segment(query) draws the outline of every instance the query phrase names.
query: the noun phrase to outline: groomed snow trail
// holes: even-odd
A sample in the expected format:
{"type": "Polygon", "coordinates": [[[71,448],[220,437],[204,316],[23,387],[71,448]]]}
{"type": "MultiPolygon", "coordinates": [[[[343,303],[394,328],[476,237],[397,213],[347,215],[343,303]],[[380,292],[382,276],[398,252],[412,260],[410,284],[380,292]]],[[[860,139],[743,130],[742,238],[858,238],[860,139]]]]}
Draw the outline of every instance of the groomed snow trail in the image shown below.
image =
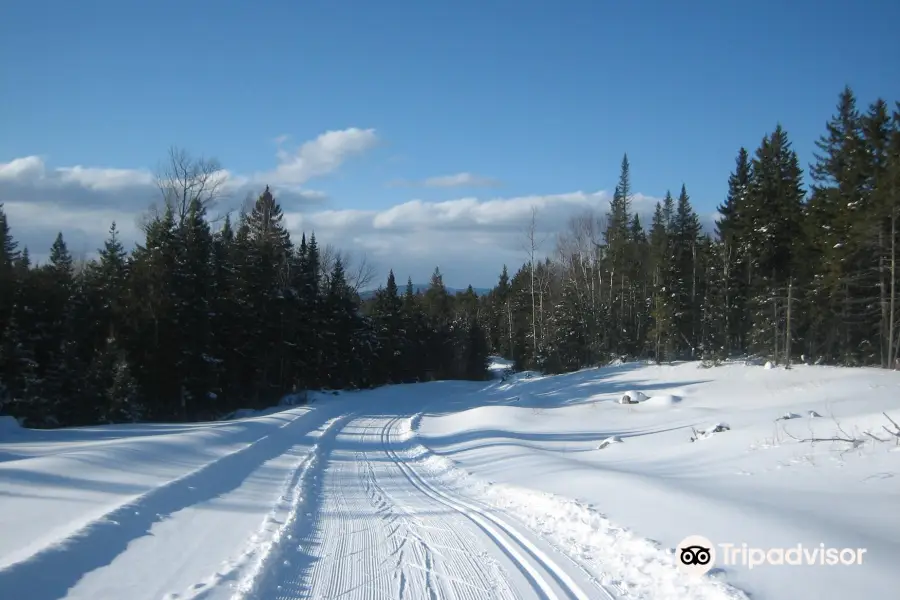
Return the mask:
{"type": "Polygon", "coordinates": [[[311,501],[289,535],[293,545],[282,552],[248,598],[282,600],[309,598],[441,600],[521,599],[580,600],[614,597],[542,541],[514,527],[508,518],[476,506],[447,489],[437,487],[413,469],[397,453],[406,443],[396,429],[401,420],[384,416],[351,418],[327,444],[322,440],[321,477],[316,478],[318,489],[310,490],[311,501]]]}

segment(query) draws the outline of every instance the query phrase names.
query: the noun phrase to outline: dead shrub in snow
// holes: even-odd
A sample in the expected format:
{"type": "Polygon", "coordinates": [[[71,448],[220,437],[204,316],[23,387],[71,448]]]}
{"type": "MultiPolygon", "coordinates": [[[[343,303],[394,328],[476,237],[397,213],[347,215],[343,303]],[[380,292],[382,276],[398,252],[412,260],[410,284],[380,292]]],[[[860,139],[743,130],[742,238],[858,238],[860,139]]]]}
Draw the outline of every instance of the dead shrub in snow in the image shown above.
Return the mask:
{"type": "Polygon", "coordinates": [[[789,420],[795,419],[800,417],[800,415],[790,412],[788,412],[783,415],[777,418],[776,421],[789,420]]]}
{"type": "Polygon", "coordinates": [[[719,423],[714,426],[699,430],[692,427],[692,435],[689,441],[694,442],[702,439],[706,439],[717,433],[728,431],[730,431],[730,426],[724,423],[719,423]]]}
{"type": "Polygon", "coordinates": [[[604,440],[599,444],[598,449],[602,449],[606,448],[612,444],[622,443],[622,439],[618,436],[611,436],[604,440]]]}
{"type": "Polygon", "coordinates": [[[891,425],[882,425],[882,429],[888,434],[888,438],[880,437],[867,429],[853,434],[848,433],[832,415],[838,433],[830,437],[818,437],[813,432],[810,424],[809,428],[811,436],[803,439],[793,435],[785,429],[784,434],[798,442],[814,444],[823,442],[844,443],[851,445],[840,454],[862,447],[867,440],[883,443],[895,442],[896,446],[900,446],[900,426],[884,411],[883,414],[891,425]]]}

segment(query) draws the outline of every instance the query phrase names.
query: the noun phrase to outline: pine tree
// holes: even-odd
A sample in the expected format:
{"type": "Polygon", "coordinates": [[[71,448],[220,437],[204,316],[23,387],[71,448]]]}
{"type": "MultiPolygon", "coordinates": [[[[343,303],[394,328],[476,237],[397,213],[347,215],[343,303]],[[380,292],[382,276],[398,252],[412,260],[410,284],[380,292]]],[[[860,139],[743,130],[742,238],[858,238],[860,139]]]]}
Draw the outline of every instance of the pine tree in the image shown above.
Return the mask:
{"type": "Polygon", "coordinates": [[[214,356],[213,333],[209,316],[212,309],[210,293],[214,285],[212,267],[213,239],[203,204],[196,198],[190,205],[187,217],[177,235],[177,260],[173,276],[174,293],[179,311],[179,333],[177,366],[182,388],[181,412],[183,418],[212,415],[213,401],[216,395],[219,360],[214,356]]]}
{"type": "MultiPolygon", "coordinates": [[[[284,226],[282,210],[267,186],[246,218],[246,251],[241,268],[241,293],[254,312],[253,318],[248,323],[246,351],[258,357],[255,372],[246,374],[251,380],[253,405],[264,406],[272,403],[298,385],[308,388],[318,385],[323,381],[319,366],[320,346],[311,343],[315,332],[311,323],[304,321],[303,326],[294,327],[289,312],[290,299],[292,250],[289,234],[284,226]],[[295,360],[302,363],[298,380],[291,381],[291,363],[295,360]]],[[[317,311],[318,299],[306,296],[300,291],[300,303],[317,311]]],[[[311,285],[305,278],[301,284],[311,285]]],[[[309,254],[302,259],[310,261],[309,254]]]]}
{"type": "Polygon", "coordinates": [[[859,347],[861,333],[856,304],[853,299],[856,293],[855,253],[852,233],[853,219],[852,209],[860,200],[865,177],[862,159],[864,152],[860,117],[853,92],[847,86],[840,95],[836,113],[826,124],[827,133],[815,142],[819,151],[809,171],[813,180],[808,209],[807,234],[812,243],[808,249],[812,253],[811,262],[815,266],[810,294],[812,306],[810,338],[807,351],[828,360],[856,360],[849,355],[857,353],[850,348],[859,347]]]}
{"type": "Polygon", "coordinates": [[[726,201],[717,208],[721,216],[716,222],[716,232],[721,245],[718,249],[720,256],[724,279],[723,288],[724,312],[722,316],[725,322],[724,354],[728,355],[733,351],[745,352],[749,331],[748,307],[749,287],[752,274],[750,267],[752,256],[752,250],[748,245],[752,233],[749,194],[752,177],[751,163],[747,150],[741,146],[735,162],[735,169],[729,177],[726,201]]]}
{"type": "Polygon", "coordinates": [[[148,419],[170,419],[182,415],[182,388],[178,370],[179,316],[179,301],[176,295],[175,273],[178,256],[177,234],[174,213],[168,208],[162,215],[152,220],[146,227],[144,244],[137,247],[132,259],[133,277],[128,318],[137,325],[127,341],[126,351],[133,359],[134,370],[133,374],[145,396],[155,400],[148,410],[148,419]]]}
{"type": "Polygon", "coordinates": [[[756,352],[766,354],[778,361],[787,336],[793,333],[785,329],[787,312],[787,290],[799,289],[800,266],[803,262],[803,221],[805,192],[802,185],[803,174],[785,131],[779,125],[771,135],[765,137],[752,162],[753,177],[749,193],[753,216],[753,226],[749,244],[752,253],[751,266],[753,273],[751,288],[752,300],[752,314],[751,347],[756,352]]]}
{"type": "MultiPolygon", "coordinates": [[[[650,312],[652,324],[649,333],[652,354],[659,363],[671,359],[674,346],[674,309],[671,280],[673,273],[669,224],[663,204],[657,203],[652,220],[649,241],[649,252],[652,278],[651,283],[652,294],[650,312]]],[[[671,200],[671,195],[667,193],[667,198],[671,200]]]]}
{"type": "Polygon", "coordinates": [[[685,185],[682,185],[670,228],[670,249],[672,257],[670,267],[671,298],[673,303],[673,323],[676,348],[681,348],[681,353],[692,358],[698,345],[700,297],[697,290],[700,259],[700,249],[699,244],[701,229],[699,219],[693,209],[685,185]]]}
{"type": "MultiPolygon", "coordinates": [[[[5,394],[8,402],[12,391],[14,373],[18,371],[18,362],[16,350],[21,332],[14,330],[14,311],[16,296],[21,284],[17,276],[18,272],[17,265],[21,254],[17,251],[18,245],[11,234],[10,227],[2,203],[0,203],[0,385],[3,389],[0,395],[5,394]]],[[[0,397],[0,403],[4,398],[0,397]]]]}
{"type": "MultiPolygon", "coordinates": [[[[627,294],[628,263],[630,251],[629,232],[631,199],[630,167],[626,154],[622,161],[619,179],[607,215],[607,225],[604,237],[610,283],[608,300],[611,321],[618,324],[625,323],[625,305],[627,294]]],[[[622,328],[617,326],[611,329],[610,345],[616,355],[622,354],[624,339],[622,328]]]]}
{"type": "Polygon", "coordinates": [[[406,346],[402,309],[402,301],[399,295],[393,270],[388,275],[386,287],[376,293],[374,308],[374,324],[378,336],[380,353],[378,369],[379,381],[392,382],[407,381],[410,376],[404,365],[410,354],[406,346]]]}
{"type": "Polygon", "coordinates": [[[356,343],[359,328],[357,307],[353,299],[353,291],[347,283],[342,261],[339,256],[335,261],[329,279],[327,293],[324,304],[327,316],[324,324],[330,334],[327,345],[323,352],[324,356],[323,365],[325,369],[322,375],[332,389],[340,389],[352,386],[356,372],[360,368],[359,353],[356,343]]]}

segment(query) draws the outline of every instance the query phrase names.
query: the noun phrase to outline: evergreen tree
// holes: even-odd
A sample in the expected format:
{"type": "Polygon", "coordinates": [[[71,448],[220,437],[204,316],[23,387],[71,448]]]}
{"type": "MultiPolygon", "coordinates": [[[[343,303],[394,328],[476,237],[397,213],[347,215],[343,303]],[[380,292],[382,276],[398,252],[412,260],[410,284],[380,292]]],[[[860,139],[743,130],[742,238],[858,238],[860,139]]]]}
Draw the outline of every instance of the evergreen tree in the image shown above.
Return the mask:
{"type": "Polygon", "coordinates": [[[181,408],[183,417],[205,415],[212,416],[213,400],[216,396],[218,368],[219,360],[214,355],[213,333],[209,316],[212,310],[212,299],[209,294],[214,288],[212,265],[213,239],[203,204],[196,198],[190,205],[187,217],[177,235],[177,259],[173,275],[174,294],[179,311],[179,332],[177,366],[182,388],[182,399],[181,408]]]}
{"type": "MultiPolygon", "coordinates": [[[[619,180],[612,198],[607,216],[607,227],[604,233],[606,254],[610,281],[608,303],[611,311],[610,318],[614,323],[625,323],[625,305],[628,294],[627,292],[630,251],[629,227],[631,215],[631,196],[630,167],[626,154],[622,160],[619,180]]],[[[619,326],[610,330],[610,345],[617,356],[623,352],[623,332],[619,326]]]]}
{"type": "Polygon", "coordinates": [[[752,177],[751,163],[748,152],[743,147],[739,150],[734,172],[729,176],[727,197],[724,203],[717,208],[721,216],[716,222],[717,235],[722,244],[718,249],[722,266],[724,311],[722,317],[725,322],[724,352],[727,356],[732,350],[745,351],[750,326],[747,305],[749,297],[749,285],[753,275],[750,266],[752,259],[752,248],[747,244],[752,238],[752,207],[749,202],[749,194],[752,177]]]}
{"type": "Polygon", "coordinates": [[[680,349],[682,355],[695,358],[695,351],[698,345],[698,338],[700,315],[699,309],[701,297],[698,293],[700,254],[701,250],[699,246],[701,228],[699,219],[693,209],[685,185],[683,185],[677,201],[674,215],[670,228],[670,251],[672,257],[670,267],[671,298],[673,305],[673,323],[676,348],[680,349]]]}
{"type": "Polygon", "coordinates": [[[77,266],[60,233],[45,265],[33,266],[27,247],[19,249],[6,214],[0,204],[0,410],[36,427],[134,421],[217,418],[238,408],[271,406],[285,394],[316,388],[356,388],[437,378],[484,379],[490,351],[514,359],[516,367],[565,372],[624,356],[650,355],[661,361],[694,357],[712,364],[729,355],[751,352],[788,365],[801,352],[818,362],[896,366],[900,347],[897,252],[900,241],[900,109],[878,98],[861,112],[849,87],[842,92],[810,168],[813,183],[807,200],[798,158],[781,126],[765,136],[754,153],[739,150],[713,238],[704,234],[684,184],[676,200],[670,193],[656,206],[648,229],[631,207],[632,187],[627,155],[605,220],[589,214],[571,220],[552,259],[535,255],[515,270],[504,267],[493,291],[478,295],[472,287],[451,296],[437,267],[426,292],[418,294],[410,277],[402,294],[392,271],[371,299],[362,301],[348,283],[344,263],[320,251],[315,233],[300,233],[295,245],[273,192],[266,187],[248,211],[213,234],[206,211],[208,197],[168,203],[165,212],[150,219],[134,252],[124,249],[114,223],[96,259],[77,266]]]}
{"type": "MultiPolygon", "coordinates": [[[[673,273],[669,224],[663,204],[657,203],[655,209],[651,225],[649,244],[651,275],[650,285],[652,290],[650,311],[652,324],[649,333],[652,354],[657,361],[671,360],[675,342],[674,329],[674,307],[671,281],[673,273]]],[[[667,193],[667,199],[671,199],[671,195],[667,193]]]]}
{"type": "MultiPolygon", "coordinates": [[[[802,230],[805,192],[802,185],[803,174],[785,131],[779,125],[773,133],[764,139],[752,163],[753,177],[749,192],[754,215],[750,246],[752,250],[752,270],[751,348],[756,352],[771,356],[778,362],[788,338],[794,333],[787,330],[788,291],[797,291],[804,257],[802,230]]],[[[792,294],[790,302],[794,302],[797,297],[792,294]]]]}

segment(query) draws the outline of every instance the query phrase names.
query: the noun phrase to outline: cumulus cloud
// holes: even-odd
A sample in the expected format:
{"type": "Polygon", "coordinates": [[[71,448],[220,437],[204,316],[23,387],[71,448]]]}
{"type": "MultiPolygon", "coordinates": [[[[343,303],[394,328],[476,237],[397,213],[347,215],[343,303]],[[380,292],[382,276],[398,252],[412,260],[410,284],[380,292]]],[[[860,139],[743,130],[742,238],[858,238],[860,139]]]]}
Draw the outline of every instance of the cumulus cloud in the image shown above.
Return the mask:
{"type": "Polygon", "coordinates": [[[391,181],[387,184],[391,187],[418,187],[445,188],[466,187],[471,188],[499,186],[500,182],[496,179],[482,176],[467,172],[461,172],[455,174],[431,177],[420,181],[412,181],[400,179],[391,181]]]}
{"type": "MultiPolygon", "coordinates": [[[[611,195],[605,191],[591,192],[577,191],[570,193],[482,199],[471,197],[439,202],[427,202],[416,199],[381,210],[346,209],[286,213],[286,220],[294,232],[315,230],[318,239],[335,244],[357,254],[364,253],[372,264],[376,265],[382,279],[391,267],[401,281],[410,276],[416,283],[425,282],[435,266],[440,266],[448,285],[459,287],[471,283],[477,286],[492,285],[504,263],[514,271],[525,261],[524,232],[530,220],[533,208],[537,208],[537,226],[539,237],[545,240],[541,250],[543,254],[554,253],[556,234],[566,229],[571,218],[589,211],[600,217],[608,208],[611,195]]],[[[657,198],[639,194],[633,197],[632,206],[648,224],[657,198]]]]}
{"type": "MultiPolygon", "coordinates": [[[[590,210],[599,217],[608,210],[610,195],[607,191],[575,191],[556,194],[507,197],[467,196],[435,203],[414,198],[380,210],[323,205],[324,194],[304,187],[310,180],[337,171],[346,161],[378,143],[373,130],[350,129],[327,132],[289,152],[280,148],[276,167],[271,172],[246,176],[223,170],[217,173],[234,202],[226,208],[236,208],[247,192],[259,193],[260,183],[272,183],[284,211],[286,224],[294,235],[314,231],[322,244],[331,244],[356,256],[364,255],[378,270],[379,284],[392,267],[400,281],[411,276],[416,283],[425,282],[435,266],[440,266],[448,285],[459,287],[471,283],[477,286],[493,285],[504,262],[514,271],[525,261],[524,231],[536,207],[539,236],[545,239],[542,252],[554,252],[556,234],[566,229],[570,218],[590,210]]],[[[45,257],[57,231],[62,230],[74,254],[92,255],[102,243],[111,222],[115,221],[127,245],[140,240],[139,218],[159,196],[154,172],[144,169],[99,168],[82,166],[50,168],[42,157],[30,156],[0,164],[0,197],[17,240],[37,258],[45,257]]],[[[636,193],[631,205],[647,226],[657,198],[636,193]]]]}
{"type": "MultiPolygon", "coordinates": [[[[104,168],[79,165],[51,167],[43,156],[25,156],[0,164],[0,200],[15,229],[16,238],[38,258],[43,256],[58,231],[62,228],[71,248],[76,253],[92,254],[101,243],[111,223],[115,221],[124,241],[131,244],[140,237],[139,220],[151,205],[160,201],[161,194],[157,184],[158,172],[144,168],[104,168]]],[[[353,156],[361,154],[375,145],[377,138],[374,129],[351,128],[338,131],[329,131],[301,145],[292,153],[283,148],[289,136],[278,136],[277,166],[272,171],[246,176],[223,169],[213,173],[222,193],[220,210],[226,211],[237,208],[246,197],[259,193],[260,186],[270,184],[286,210],[308,210],[322,205],[327,199],[326,193],[304,186],[309,180],[334,172],[353,156]]]]}
{"type": "Polygon", "coordinates": [[[287,140],[284,136],[278,137],[279,149],[277,155],[279,162],[278,166],[270,172],[257,177],[277,184],[300,185],[315,177],[326,175],[335,171],[351,157],[361,154],[374,147],[378,140],[374,129],[349,128],[351,129],[328,131],[320,135],[316,139],[304,143],[294,151],[288,151],[282,147],[287,140]]]}
{"type": "Polygon", "coordinates": [[[492,178],[484,177],[466,172],[456,174],[429,178],[424,181],[425,187],[490,187],[498,184],[498,181],[492,178]]]}

